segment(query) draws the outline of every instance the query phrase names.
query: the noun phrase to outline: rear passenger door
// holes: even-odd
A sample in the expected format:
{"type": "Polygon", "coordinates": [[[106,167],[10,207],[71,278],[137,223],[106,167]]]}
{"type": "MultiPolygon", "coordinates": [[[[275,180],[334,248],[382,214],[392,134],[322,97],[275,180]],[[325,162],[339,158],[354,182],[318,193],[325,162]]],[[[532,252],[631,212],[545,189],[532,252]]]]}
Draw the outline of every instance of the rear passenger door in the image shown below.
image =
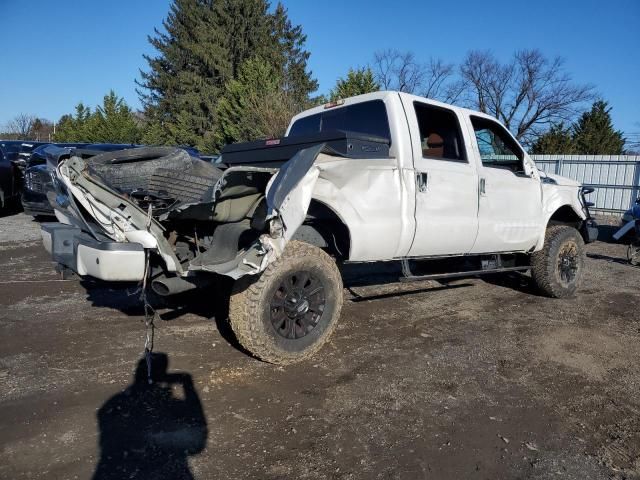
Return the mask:
{"type": "Polygon", "coordinates": [[[443,107],[419,101],[411,101],[404,97],[405,107],[412,137],[415,187],[415,215],[416,227],[414,239],[408,255],[414,257],[463,254],[468,253],[474,244],[478,228],[478,180],[476,168],[470,161],[466,146],[468,139],[465,135],[466,131],[461,128],[461,119],[456,111],[443,107]]]}

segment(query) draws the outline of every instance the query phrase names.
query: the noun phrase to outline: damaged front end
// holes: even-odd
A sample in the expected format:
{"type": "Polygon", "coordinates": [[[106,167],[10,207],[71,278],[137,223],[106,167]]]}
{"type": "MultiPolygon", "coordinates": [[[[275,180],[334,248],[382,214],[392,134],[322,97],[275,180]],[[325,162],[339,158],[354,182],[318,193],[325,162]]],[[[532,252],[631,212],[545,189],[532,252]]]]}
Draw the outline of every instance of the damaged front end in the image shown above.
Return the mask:
{"type": "Polygon", "coordinates": [[[58,218],[64,223],[42,224],[42,233],[45,246],[57,262],[81,275],[109,281],[141,281],[148,275],[156,292],[165,295],[181,292],[207,283],[215,273],[236,279],[261,272],[282,253],[287,243],[304,220],[319,172],[314,162],[324,146],[320,144],[299,151],[280,168],[241,166],[220,170],[205,162],[191,158],[177,161],[174,156],[150,165],[143,162],[102,162],[73,155],[61,161],[55,168],[55,182],[58,190],[55,205],[58,218]]]}

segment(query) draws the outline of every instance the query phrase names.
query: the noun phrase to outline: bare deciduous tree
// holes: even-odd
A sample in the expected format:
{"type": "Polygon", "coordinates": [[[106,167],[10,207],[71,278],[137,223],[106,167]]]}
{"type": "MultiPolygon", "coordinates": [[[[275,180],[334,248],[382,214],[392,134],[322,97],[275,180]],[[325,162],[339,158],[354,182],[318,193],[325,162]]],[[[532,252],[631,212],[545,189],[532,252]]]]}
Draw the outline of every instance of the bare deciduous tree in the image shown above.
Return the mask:
{"type": "Polygon", "coordinates": [[[430,58],[427,63],[419,63],[412,52],[402,52],[390,49],[375,53],[372,67],[376,80],[382,88],[416,94],[450,103],[459,103],[495,116],[509,128],[520,141],[527,143],[554,124],[573,120],[585,104],[595,98],[593,86],[575,84],[564,68],[564,60],[559,57],[549,60],[538,49],[517,51],[509,62],[502,64],[488,51],[470,51],[459,68],[438,59],[430,58]]]}
{"type": "Polygon", "coordinates": [[[374,63],[373,68],[377,81],[383,90],[395,90],[410,93],[415,93],[422,87],[426,73],[423,65],[416,62],[413,52],[401,52],[397,50],[388,49],[374,54],[374,63]]]}
{"type": "Polygon", "coordinates": [[[53,133],[53,123],[46,119],[40,118],[36,118],[33,123],[32,128],[30,134],[30,139],[37,141],[50,141],[53,133]]]}
{"type": "Polygon", "coordinates": [[[374,53],[373,69],[376,81],[383,90],[397,90],[402,92],[411,93],[447,102],[454,102],[462,92],[462,82],[453,80],[456,74],[455,65],[446,63],[439,59],[430,58],[427,63],[419,63],[412,52],[401,52],[397,50],[390,49],[374,53]]]}
{"type": "Polygon", "coordinates": [[[10,135],[17,140],[29,139],[36,117],[25,113],[20,113],[14,117],[11,121],[8,122],[5,128],[7,134],[10,135]]]}
{"type": "Polygon", "coordinates": [[[569,74],[565,72],[563,59],[559,57],[549,60],[538,50],[523,50],[515,53],[512,60],[503,65],[488,51],[472,51],[468,53],[460,68],[467,103],[472,107],[496,117],[522,142],[527,143],[544,130],[559,122],[573,119],[585,102],[594,99],[594,90],[592,86],[574,84],[569,74]]]}
{"type": "Polygon", "coordinates": [[[420,94],[428,98],[436,99],[448,103],[452,103],[456,102],[462,93],[464,88],[464,83],[459,80],[455,80],[456,68],[454,64],[448,64],[439,59],[430,58],[429,63],[425,65],[426,70],[425,81],[420,94]]]}

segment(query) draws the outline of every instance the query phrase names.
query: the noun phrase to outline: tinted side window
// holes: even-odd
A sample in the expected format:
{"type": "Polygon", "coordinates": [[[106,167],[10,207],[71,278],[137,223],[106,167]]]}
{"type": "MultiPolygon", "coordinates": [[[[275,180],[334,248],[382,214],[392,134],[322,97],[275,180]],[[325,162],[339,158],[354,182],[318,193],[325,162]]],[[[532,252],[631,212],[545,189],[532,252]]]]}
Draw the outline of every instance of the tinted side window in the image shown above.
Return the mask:
{"type": "Polygon", "coordinates": [[[292,126],[289,136],[305,135],[332,130],[342,130],[390,139],[390,130],[386,108],[382,100],[374,100],[339,108],[329,109],[323,112],[297,120],[292,126]]]}
{"type": "Polygon", "coordinates": [[[414,102],[415,111],[419,127],[422,152],[423,157],[447,160],[462,161],[466,161],[458,119],[454,112],[450,110],[418,102],[414,102]]]}
{"type": "Polygon", "coordinates": [[[474,130],[483,166],[487,167],[504,168],[517,172],[523,171],[523,153],[521,149],[518,145],[503,127],[492,121],[483,118],[471,116],[471,120],[474,130]]]}

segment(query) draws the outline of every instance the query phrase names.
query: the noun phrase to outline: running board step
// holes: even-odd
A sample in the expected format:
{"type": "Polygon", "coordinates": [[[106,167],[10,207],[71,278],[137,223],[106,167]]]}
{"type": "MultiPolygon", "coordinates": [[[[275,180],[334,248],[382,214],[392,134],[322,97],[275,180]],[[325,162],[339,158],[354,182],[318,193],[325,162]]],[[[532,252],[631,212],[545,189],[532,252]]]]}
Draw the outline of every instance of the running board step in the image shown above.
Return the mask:
{"type": "Polygon", "coordinates": [[[446,273],[419,275],[405,275],[398,280],[401,282],[408,282],[428,280],[434,280],[452,278],[470,277],[479,275],[497,273],[517,271],[525,271],[530,269],[530,266],[516,266],[514,267],[506,267],[491,269],[473,270],[469,271],[446,273]]]}

